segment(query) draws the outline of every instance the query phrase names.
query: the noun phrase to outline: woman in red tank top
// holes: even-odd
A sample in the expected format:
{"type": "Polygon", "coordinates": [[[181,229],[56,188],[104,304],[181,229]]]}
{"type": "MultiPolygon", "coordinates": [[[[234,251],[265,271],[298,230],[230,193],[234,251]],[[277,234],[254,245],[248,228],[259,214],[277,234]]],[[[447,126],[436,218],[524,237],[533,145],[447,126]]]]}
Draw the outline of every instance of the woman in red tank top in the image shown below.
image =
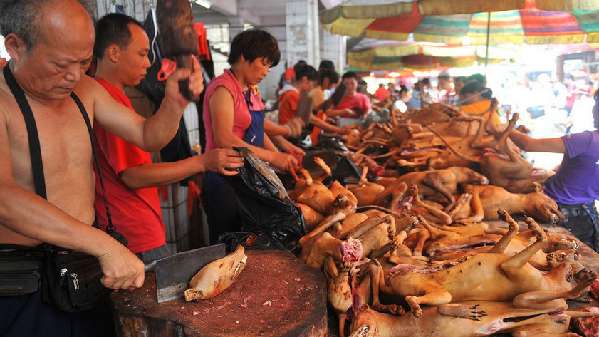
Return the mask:
{"type": "MultiPolygon", "coordinates": [[[[203,116],[206,133],[206,149],[219,148],[245,147],[250,149],[255,155],[279,169],[286,171],[299,165],[296,158],[286,153],[278,152],[268,137],[264,134],[264,147],[253,146],[244,141],[245,135],[252,122],[251,116],[244,95],[248,88],[261,82],[268,73],[271,67],[276,66],[280,59],[280,53],[276,39],[268,32],[254,29],[242,32],[233,39],[228,60],[231,67],[211,82],[206,90],[203,109],[203,116]]],[[[239,231],[241,223],[235,192],[223,179],[219,174],[207,173],[204,178],[204,194],[210,197],[204,199],[204,207],[207,214],[210,230],[210,241],[215,242],[222,233],[239,231]]]]}

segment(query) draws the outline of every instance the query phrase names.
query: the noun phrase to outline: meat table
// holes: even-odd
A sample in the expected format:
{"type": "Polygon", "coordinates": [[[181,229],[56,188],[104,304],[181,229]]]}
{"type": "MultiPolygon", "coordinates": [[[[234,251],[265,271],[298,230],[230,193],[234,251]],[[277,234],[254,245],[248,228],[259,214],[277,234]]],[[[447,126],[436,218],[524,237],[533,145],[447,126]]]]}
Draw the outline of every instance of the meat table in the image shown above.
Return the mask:
{"type": "Polygon", "coordinates": [[[281,336],[290,337],[322,337],[327,336],[326,284],[321,272],[308,267],[290,253],[279,251],[263,251],[255,250],[246,252],[248,257],[246,267],[234,284],[224,292],[213,299],[195,302],[186,302],[182,299],[158,304],[155,296],[156,287],[154,273],[148,273],[144,286],[132,292],[115,292],[112,297],[117,318],[117,329],[121,337],[252,337],[256,336],[269,337],[281,336]]]}

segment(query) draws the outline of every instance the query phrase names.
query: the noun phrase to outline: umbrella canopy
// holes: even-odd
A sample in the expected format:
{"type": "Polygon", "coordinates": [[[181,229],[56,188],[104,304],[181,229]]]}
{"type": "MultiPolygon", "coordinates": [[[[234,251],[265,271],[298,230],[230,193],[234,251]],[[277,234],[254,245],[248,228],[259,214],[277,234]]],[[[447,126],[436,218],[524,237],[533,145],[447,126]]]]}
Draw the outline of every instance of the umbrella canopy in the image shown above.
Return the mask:
{"type": "Polygon", "coordinates": [[[534,44],[593,43],[599,42],[599,0],[569,0],[475,1],[441,0],[437,2],[422,0],[418,2],[402,2],[391,4],[367,5],[370,9],[359,16],[355,12],[358,8],[367,6],[345,6],[327,11],[320,16],[325,28],[336,34],[352,36],[363,36],[380,39],[407,40],[411,32],[415,41],[441,42],[451,44],[486,44],[488,27],[490,44],[518,44],[525,43],[534,44]],[[430,15],[430,13],[439,14],[454,13],[454,15],[430,15]],[[560,8],[566,11],[553,11],[560,8]],[[383,8],[388,10],[381,14],[383,8]]]}
{"type": "MultiPolygon", "coordinates": [[[[391,70],[406,67],[417,69],[449,68],[470,66],[482,60],[486,54],[485,47],[467,46],[450,46],[438,43],[420,43],[376,40],[372,39],[353,39],[348,42],[348,65],[354,68],[368,70],[391,70]]],[[[495,63],[511,59],[516,56],[516,49],[504,47],[493,47],[489,49],[490,62],[495,63]]]]}

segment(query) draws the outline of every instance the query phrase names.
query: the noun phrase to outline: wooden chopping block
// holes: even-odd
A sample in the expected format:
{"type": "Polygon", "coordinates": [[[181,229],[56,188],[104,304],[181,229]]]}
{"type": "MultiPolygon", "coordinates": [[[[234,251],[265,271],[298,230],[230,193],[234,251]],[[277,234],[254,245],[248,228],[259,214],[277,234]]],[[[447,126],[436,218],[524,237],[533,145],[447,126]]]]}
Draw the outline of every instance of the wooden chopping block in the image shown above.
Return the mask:
{"type": "Polygon", "coordinates": [[[327,337],[327,329],[326,284],[321,272],[308,267],[290,253],[281,251],[255,251],[245,251],[248,257],[246,267],[234,284],[214,299],[186,303],[183,299],[157,304],[155,296],[155,277],[153,273],[148,273],[143,287],[132,292],[116,292],[111,296],[115,306],[117,331],[121,337],[252,337],[256,336],[267,337],[327,337]]]}

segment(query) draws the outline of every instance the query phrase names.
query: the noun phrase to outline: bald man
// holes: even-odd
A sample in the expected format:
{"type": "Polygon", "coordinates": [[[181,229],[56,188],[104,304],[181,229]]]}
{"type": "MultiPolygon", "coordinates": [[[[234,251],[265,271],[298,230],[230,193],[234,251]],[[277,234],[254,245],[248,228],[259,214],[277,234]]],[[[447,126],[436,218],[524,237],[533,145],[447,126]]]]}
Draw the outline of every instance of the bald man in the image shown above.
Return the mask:
{"type": "MultiPolygon", "coordinates": [[[[166,83],[166,94],[161,106],[155,115],[146,120],[115,101],[96,81],[84,75],[91,62],[95,36],[92,19],[77,0],[20,0],[0,2],[0,33],[5,36],[5,45],[11,59],[4,68],[0,80],[0,243],[3,255],[13,252],[14,245],[32,247],[45,243],[86,253],[98,258],[104,275],[102,281],[106,287],[114,289],[129,289],[140,287],[144,280],[144,265],[134,254],[102,230],[92,226],[94,219],[94,176],[92,164],[92,149],[83,115],[100,124],[108,131],[147,151],[157,151],[175,135],[184,108],[189,102],[179,93],[178,81],[188,77],[192,94],[198,95],[203,89],[201,73],[180,68],[166,83]],[[6,81],[12,78],[22,88],[36,124],[43,166],[42,174],[45,179],[46,198],[35,188],[32,161],[24,115],[6,81]],[[77,96],[83,104],[81,110],[76,103],[77,96]]],[[[0,336],[93,336],[95,331],[89,331],[81,321],[81,314],[64,313],[43,302],[38,291],[26,295],[14,296],[0,296],[0,336]]]]}

